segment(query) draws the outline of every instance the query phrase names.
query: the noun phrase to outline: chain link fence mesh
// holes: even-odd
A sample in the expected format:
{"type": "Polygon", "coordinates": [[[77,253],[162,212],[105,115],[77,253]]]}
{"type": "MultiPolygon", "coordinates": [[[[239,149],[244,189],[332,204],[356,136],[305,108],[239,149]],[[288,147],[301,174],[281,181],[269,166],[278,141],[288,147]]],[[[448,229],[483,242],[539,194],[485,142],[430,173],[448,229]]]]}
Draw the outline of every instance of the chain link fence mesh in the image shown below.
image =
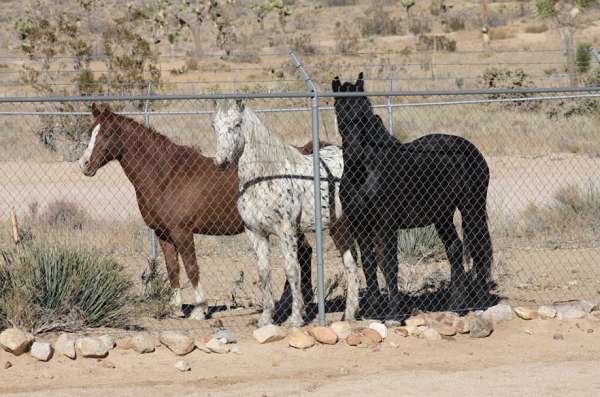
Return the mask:
{"type": "MultiPolygon", "coordinates": [[[[214,220],[223,216],[223,208],[233,206],[231,194],[215,194],[208,198],[194,192],[222,186],[224,182],[213,175],[207,180],[193,176],[203,172],[185,167],[198,153],[211,158],[215,152],[215,139],[212,125],[213,99],[162,99],[149,100],[149,123],[153,130],[134,138],[132,131],[144,130],[144,100],[120,100],[99,104],[136,122],[127,139],[128,171],[123,170],[124,149],[111,148],[119,159],[102,166],[92,178],[84,176],[77,161],[88,147],[95,121],[90,113],[90,102],[1,101],[0,217],[3,225],[0,231],[2,248],[13,248],[11,211],[17,215],[21,239],[92,249],[123,262],[139,294],[143,294],[142,272],[147,268],[151,250],[147,227],[139,208],[140,196],[154,192],[143,200],[157,200],[165,221],[182,222],[175,214],[189,201],[190,206],[205,198],[205,221],[212,225],[211,235],[194,235],[194,248],[201,282],[211,318],[233,328],[256,324],[262,305],[255,254],[245,235],[229,231],[221,232],[214,220]],[[187,195],[169,197],[164,175],[177,175],[185,190],[186,181],[195,186],[187,195]],[[172,158],[174,144],[191,147],[172,158]]],[[[490,296],[521,304],[540,304],[575,299],[596,299],[599,289],[596,265],[599,248],[598,233],[600,214],[600,141],[596,132],[598,100],[594,92],[569,95],[535,93],[548,98],[497,102],[488,95],[456,96],[372,96],[373,111],[396,139],[405,143],[436,131],[466,137],[482,153],[490,170],[486,205],[493,252],[490,296]]],[[[393,231],[395,257],[397,261],[398,317],[416,310],[444,310],[449,308],[450,268],[445,250],[433,226],[417,229],[393,231]]],[[[256,111],[261,122],[286,143],[301,148],[311,140],[310,98],[279,98],[273,93],[271,98],[245,99],[245,106],[256,111]]],[[[347,287],[342,258],[328,234],[324,231],[325,305],[328,320],[342,317],[347,287]]],[[[382,266],[386,251],[378,247],[373,254],[378,262],[376,299],[368,298],[364,269],[360,270],[360,316],[387,318],[388,290],[382,266]]],[[[284,293],[285,273],[279,244],[272,238],[271,245],[273,294],[285,297],[274,318],[279,323],[290,314],[290,295],[284,293]]],[[[320,98],[319,124],[321,140],[341,145],[332,95],[320,98]]],[[[180,258],[184,311],[189,315],[196,298],[180,258]]],[[[391,184],[395,207],[402,206],[402,186],[393,186],[387,167],[378,184],[391,184]]],[[[150,313],[140,313],[136,321],[161,328],[161,322],[146,320],[150,313]]],[[[159,246],[158,271],[167,276],[163,251],[159,246]]],[[[180,322],[168,326],[203,327],[204,322],[180,322]]],[[[453,214],[458,236],[463,236],[459,212],[453,214]]],[[[103,138],[119,135],[116,126],[102,131],[103,138]]],[[[315,299],[308,308],[307,320],[316,318],[315,299]]],[[[483,306],[474,299],[452,309],[483,306]]],[[[380,226],[394,228],[385,216],[380,226]]],[[[478,173],[478,169],[465,169],[467,177],[478,173]]],[[[313,233],[307,233],[309,243],[314,246],[313,233]]],[[[312,281],[317,284],[313,258],[312,281]]],[[[480,289],[467,296],[477,299],[480,289]]],[[[376,162],[380,159],[377,150],[372,155],[376,162]]],[[[368,132],[369,123],[360,126],[368,132]]]]}

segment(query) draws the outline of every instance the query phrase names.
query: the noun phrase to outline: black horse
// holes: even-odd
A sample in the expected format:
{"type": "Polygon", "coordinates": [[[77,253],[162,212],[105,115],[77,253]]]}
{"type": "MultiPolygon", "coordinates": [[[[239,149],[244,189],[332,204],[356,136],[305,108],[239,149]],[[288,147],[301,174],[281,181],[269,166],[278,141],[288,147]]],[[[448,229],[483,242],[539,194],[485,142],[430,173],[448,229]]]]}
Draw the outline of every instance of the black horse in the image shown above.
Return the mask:
{"type": "MultiPolygon", "coordinates": [[[[398,284],[397,230],[426,226],[433,224],[443,244],[451,266],[450,296],[449,309],[463,309],[479,304],[472,301],[466,302],[464,293],[468,287],[479,296],[486,295],[491,285],[492,245],[488,228],[486,206],[489,177],[488,165],[480,151],[470,142],[462,137],[440,134],[427,135],[412,142],[403,144],[389,134],[380,117],[374,114],[369,98],[362,96],[335,96],[335,110],[343,146],[344,168],[340,189],[340,199],[362,253],[378,251],[381,245],[381,268],[385,278],[390,300],[389,315],[395,315],[399,295],[398,284]],[[461,212],[465,253],[453,221],[453,216],[457,209],[461,212]],[[473,259],[474,280],[464,269],[462,256],[473,259]]],[[[362,263],[367,283],[367,295],[377,294],[376,268],[375,255],[368,255],[362,263]]],[[[355,84],[347,82],[342,84],[337,76],[332,82],[333,92],[364,92],[364,74],[360,73],[355,84]]]]}

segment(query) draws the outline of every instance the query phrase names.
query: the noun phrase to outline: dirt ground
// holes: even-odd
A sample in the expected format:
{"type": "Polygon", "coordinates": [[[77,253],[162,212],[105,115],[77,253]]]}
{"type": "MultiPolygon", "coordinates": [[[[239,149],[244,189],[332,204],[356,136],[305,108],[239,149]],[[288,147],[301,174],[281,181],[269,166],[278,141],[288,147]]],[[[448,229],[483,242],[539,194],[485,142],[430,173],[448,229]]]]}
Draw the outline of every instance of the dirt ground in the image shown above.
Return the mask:
{"type": "Polygon", "coordinates": [[[341,343],[334,346],[317,346],[306,351],[292,349],[283,341],[259,346],[250,336],[249,330],[238,334],[241,354],[207,354],[196,350],[183,358],[191,364],[192,370],[186,373],[178,372],[173,365],[179,358],[162,346],[153,354],[140,355],[130,350],[112,350],[108,358],[117,368],[104,368],[96,359],[80,359],[72,361],[64,357],[56,357],[49,363],[38,362],[26,354],[18,358],[0,351],[0,363],[10,360],[14,367],[0,370],[0,396],[161,396],[303,396],[307,395],[330,396],[338,395],[425,396],[485,395],[490,396],[596,396],[600,391],[600,381],[597,376],[600,353],[600,321],[592,319],[566,321],[550,320],[515,320],[497,325],[493,334],[485,339],[473,339],[463,335],[436,342],[390,335],[378,349],[351,347],[341,343]]]}

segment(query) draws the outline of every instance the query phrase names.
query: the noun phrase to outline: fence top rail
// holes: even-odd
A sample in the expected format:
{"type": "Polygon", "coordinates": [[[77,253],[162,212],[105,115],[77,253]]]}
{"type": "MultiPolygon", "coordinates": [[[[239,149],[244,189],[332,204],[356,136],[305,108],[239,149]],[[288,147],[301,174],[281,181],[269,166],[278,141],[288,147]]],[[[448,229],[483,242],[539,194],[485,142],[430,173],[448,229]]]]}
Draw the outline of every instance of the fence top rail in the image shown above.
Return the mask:
{"type": "MultiPolygon", "coordinates": [[[[244,99],[258,99],[311,98],[316,94],[312,92],[260,92],[258,93],[192,94],[164,94],[109,96],[34,96],[12,97],[0,97],[0,103],[55,102],[108,102],[131,101],[195,100],[244,99]]],[[[586,87],[529,88],[525,89],[479,89],[445,90],[401,91],[346,92],[335,92],[327,91],[319,92],[318,96],[331,98],[364,96],[375,97],[416,97],[449,96],[497,95],[502,94],[508,95],[578,93],[600,92],[600,86],[590,86],[586,87]]]]}

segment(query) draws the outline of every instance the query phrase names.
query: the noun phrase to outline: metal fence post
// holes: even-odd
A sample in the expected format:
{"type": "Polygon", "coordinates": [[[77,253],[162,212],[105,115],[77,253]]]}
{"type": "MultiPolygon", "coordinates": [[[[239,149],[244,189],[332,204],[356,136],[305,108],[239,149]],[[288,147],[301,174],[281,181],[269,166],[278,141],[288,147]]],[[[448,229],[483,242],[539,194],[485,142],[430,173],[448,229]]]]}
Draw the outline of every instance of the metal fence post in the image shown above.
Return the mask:
{"type": "MultiPolygon", "coordinates": [[[[393,128],[393,117],[392,96],[388,96],[387,106],[388,116],[388,125],[389,131],[392,136],[394,135],[393,128]]],[[[393,79],[391,76],[389,79],[389,91],[393,93],[393,79]]]]}
{"type": "MultiPolygon", "coordinates": [[[[153,229],[149,229],[149,235],[151,244],[151,248],[150,263],[155,264],[157,257],[157,242],[156,235],[153,229]]],[[[149,112],[150,101],[147,98],[144,104],[144,126],[148,128],[150,127],[149,120],[150,115],[149,112]]],[[[149,81],[147,89],[147,94],[150,95],[152,94],[152,83],[149,81]]],[[[150,269],[153,270],[155,269],[150,269]]]]}
{"type": "Polygon", "coordinates": [[[289,54],[294,65],[298,70],[311,92],[311,115],[313,151],[314,194],[315,216],[315,234],[316,246],[317,268],[317,287],[318,317],[319,325],[325,325],[324,269],[323,256],[323,242],[321,204],[320,184],[321,184],[320,172],[319,139],[318,98],[318,91],[315,85],[292,50],[289,54]]]}
{"type": "Polygon", "coordinates": [[[599,65],[600,63],[600,55],[594,47],[590,48],[590,50],[592,55],[598,63],[599,65]]]}

